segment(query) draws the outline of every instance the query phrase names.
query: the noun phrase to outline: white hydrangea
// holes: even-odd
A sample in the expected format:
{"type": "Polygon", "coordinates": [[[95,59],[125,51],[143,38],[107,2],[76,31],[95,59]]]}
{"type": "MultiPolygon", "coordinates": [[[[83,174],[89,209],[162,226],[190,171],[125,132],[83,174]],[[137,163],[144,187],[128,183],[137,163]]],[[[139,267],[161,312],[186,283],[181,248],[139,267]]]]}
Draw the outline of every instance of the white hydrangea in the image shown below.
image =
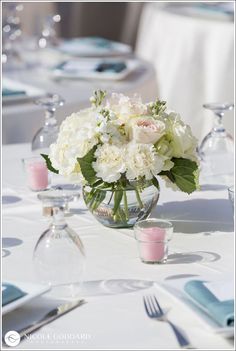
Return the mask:
{"type": "Polygon", "coordinates": [[[123,147],[119,147],[115,145],[104,144],[100,146],[99,145],[95,153],[96,161],[92,163],[92,165],[96,173],[97,177],[101,178],[104,181],[110,183],[115,182],[120,179],[122,173],[126,171],[124,156],[125,158],[125,151],[123,147]]]}
{"type": "Polygon", "coordinates": [[[85,156],[98,142],[98,136],[96,130],[96,117],[95,119],[96,111],[91,108],[89,109],[83,110],[78,113],[74,113],[70,116],[65,119],[62,123],[56,143],[52,144],[50,148],[50,152],[49,156],[52,163],[53,167],[59,171],[59,174],[63,175],[67,177],[73,173],[75,168],[77,164],[77,158],[85,156]]]}
{"type": "Polygon", "coordinates": [[[127,170],[126,175],[129,180],[135,179],[139,177],[144,177],[148,180],[152,179],[154,175],[157,175],[163,168],[164,162],[161,156],[158,155],[153,145],[151,144],[138,144],[131,142],[127,145],[126,152],[126,166],[127,170]]]}

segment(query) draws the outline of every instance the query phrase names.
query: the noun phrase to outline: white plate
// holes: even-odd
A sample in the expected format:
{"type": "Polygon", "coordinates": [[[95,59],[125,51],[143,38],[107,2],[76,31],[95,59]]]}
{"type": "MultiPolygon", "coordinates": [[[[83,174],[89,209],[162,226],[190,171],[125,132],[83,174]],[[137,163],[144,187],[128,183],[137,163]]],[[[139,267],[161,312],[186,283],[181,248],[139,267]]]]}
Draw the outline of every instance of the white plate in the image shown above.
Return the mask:
{"type": "Polygon", "coordinates": [[[222,327],[213,320],[195,301],[191,299],[191,297],[187,295],[183,289],[184,284],[190,279],[173,279],[173,280],[162,282],[164,283],[155,283],[157,287],[164,289],[167,292],[174,298],[180,302],[187,308],[194,312],[196,317],[203,323],[208,330],[214,333],[219,334],[227,338],[231,338],[234,334],[234,327],[222,327]]]}
{"type": "Polygon", "coordinates": [[[53,71],[53,75],[58,78],[81,79],[92,79],[107,80],[111,80],[116,81],[124,79],[132,72],[137,69],[141,65],[140,61],[133,59],[120,60],[112,59],[99,59],[89,58],[87,59],[82,59],[70,60],[66,62],[63,68],[57,68],[53,71]],[[97,65],[101,63],[111,63],[119,61],[123,63],[127,66],[120,72],[108,72],[110,71],[99,72],[95,70],[97,65]]]}
{"type": "Polygon", "coordinates": [[[2,82],[2,87],[5,88],[12,90],[20,90],[25,91],[25,94],[2,96],[2,102],[4,103],[11,102],[15,102],[26,101],[30,99],[35,99],[40,97],[46,95],[46,92],[43,90],[30,85],[19,82],[9,78],[3,77],[2,82]]]}
{"type": "Polygon", "coordinates": [[[74,56],[82,56],[86,57],[90,56],[95,57],[107,56],[122,55],[128,54],[132,51],[129,45],[117,42],[106,40],[107,45],[103,46],[99,45],[99,41],[105,40],[101,38],[74,38],[76,39],[67,40],[58,47],[58,50],[66,54],[74,56]]]}
{"type": "Polygon", "coordinates": [[[26,293],[27,295],[24,296],[2,307],[2,315],[3,315],[10,312],[15,309],[21,306],[27,302],[49,291],[50,290],[49,286],[37,284],[34,284],[26,282],[16,282],[4,281],[4,283],[12,284],[13,285],[17,287],[26,293]]]}

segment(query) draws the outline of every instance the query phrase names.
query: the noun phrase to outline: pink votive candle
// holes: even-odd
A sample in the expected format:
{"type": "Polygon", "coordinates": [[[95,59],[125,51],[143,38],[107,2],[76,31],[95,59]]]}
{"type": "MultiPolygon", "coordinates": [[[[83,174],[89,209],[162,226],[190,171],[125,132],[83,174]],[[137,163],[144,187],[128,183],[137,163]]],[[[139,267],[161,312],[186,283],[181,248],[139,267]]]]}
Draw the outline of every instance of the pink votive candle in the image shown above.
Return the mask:
{"type": "Polygon", "coordinates": [[[140,231],[139,241],[140,255],[142,260],[146,262],[161,262],[165,259],[166,253],[167,243],[165,242],[165,238],[166,230],[163,228],[154,227],[150,227],[148,228],[143,228],[141,232],[140,231]]]}
{"type": "Polygon", "coordinates": [[[44,161],[39,161],[41,160],[33,161],[34,160],[30,161],[26,164],[26,169],[28,180],[28,184],[31,190],[35,191],[39,191],[47,189],[48,185],[48,170],[44,161]]]}
{"type": "Polygon", "coordinates": [[[163,219],[149,218],[144,220],[138,221],[134,226],[134,231],[135,237],[137,241],[138,246],[141,260],[145,263],[164,263],[167,261],[168,253],[168,243],[171,239],[173,234],[173,226],[171,222],[163,219]]]}

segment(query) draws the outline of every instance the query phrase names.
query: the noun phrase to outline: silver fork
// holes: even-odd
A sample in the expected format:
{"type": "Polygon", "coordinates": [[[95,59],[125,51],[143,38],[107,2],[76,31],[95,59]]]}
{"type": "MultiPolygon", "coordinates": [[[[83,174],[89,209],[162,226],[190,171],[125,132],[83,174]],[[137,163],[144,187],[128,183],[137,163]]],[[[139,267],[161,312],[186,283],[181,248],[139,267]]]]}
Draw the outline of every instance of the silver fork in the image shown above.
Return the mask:
{"type": "Polygon", "coordinates": [[[191,349],[194,347],[191,347],[189,340],[184,336],[177,326],[167,319],[166,315],[163,311],[158,302],[155,296],[153,295],[154,296],[149,296],[143,297],[144,305],[147,314],[149,318],[154,319],[165,322],[167,322],[171,327],[174,332],[179,344],[181,348],[186,348],[191,349]]]}

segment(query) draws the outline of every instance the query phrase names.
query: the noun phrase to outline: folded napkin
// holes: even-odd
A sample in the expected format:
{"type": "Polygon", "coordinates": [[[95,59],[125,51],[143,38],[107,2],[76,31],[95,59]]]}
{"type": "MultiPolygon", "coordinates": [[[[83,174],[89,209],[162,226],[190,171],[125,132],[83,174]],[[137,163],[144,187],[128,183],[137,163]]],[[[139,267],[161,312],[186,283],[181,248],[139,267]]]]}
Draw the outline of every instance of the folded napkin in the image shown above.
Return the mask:
{"type": "Polygon", "coordinates": [[[97,66],[95,70],[98,72],[112,72],[119,73],[125,69],[126,68],[126,64],[122,62],[110,62],[112,63],[106,62],[102,62],[97,66]]]}
{"type": "Polygon", "coordinates": [[[6,283],[2,283],[2,306],[4,306],[28,294],[25,293],[25,292],[15,286],[11,284],[6,283]]]}
{"type": "Polygon", "coordinates": [[[234,326],[234,299],[228,300],[220,300],[209,290],[205,284],[207,282],[197,280],[193,280],[185,283],[184,289],[191,297],[194,300],[201,305],[204,310],[217,322],[223,327],[234,326]]]}
{"type": "Polygon", "coordinates": [[[77,73],[79,74],[80,72],[84,73],[88,72],[89,73],[93,72],[106,73],[106,72],[119,73],[123,71],[123,70],[127,68],[125,62],[121,61],[104,61],[98,60],[100,61],[94,60],[90,61],[86,60],[78,60],[80,61],[72,60],[68,60],[70,61],[65,61],[56,66],[55,69],[58,70],[76,74],[77,73]]]}
{"type": "Polygon", "coordinates": [[[2,96],[5,97],[10,96],[21,95],[25,95],[26,93],[25,91],[21,90],[16,90],[5,88],[3,88],[2,91],[2,96]]]}

